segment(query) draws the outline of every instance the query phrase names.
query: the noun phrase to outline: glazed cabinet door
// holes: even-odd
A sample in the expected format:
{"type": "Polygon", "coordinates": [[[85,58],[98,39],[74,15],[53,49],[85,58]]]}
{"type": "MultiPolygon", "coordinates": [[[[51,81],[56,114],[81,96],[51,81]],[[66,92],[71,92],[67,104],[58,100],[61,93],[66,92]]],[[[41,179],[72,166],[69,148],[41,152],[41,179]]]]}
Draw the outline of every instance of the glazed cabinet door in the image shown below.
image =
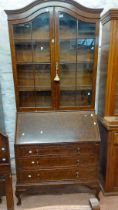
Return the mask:
{"type": "Polygon", "coordinates": [[[57,37],[58,43],[57,48],[58,54],[56,59],[57,63],[57,68],[59,80],[59,94],[59,109],[80,108],[90,108],[93,104],[93,99],[94,95],[93,91],[94,87],[93,83],[94,67],[95,41],[96,29],[96,23],[86,22],[78,19],[78,17],[67,10],[60,11],[59,7],[56,10],[57,14],[57,37]]]}
{"type": "Polygon", "coordinates": [[[58,110],[63,109],[81,109],[88,110],[94,109],[95,88],[96,72],[96,65],[97,61],[96,54],[98,29],[96,34],[97,22],[93,20],[79,18],[79,16],[71,10],[61,7],[48,7],[38,11],[30,21],[21,23],[13,24],[13,32],[15,65],[15,76],[17,105],[20,109],[20,111],[28,109],[33,110],[46,110],[54,109],[58,110]]]}
{"type": "Polygon", "coordinates": [[[51,72],[53,60],[52,62],[51,48],[50,46],[52,33],[50,25],[51,25],[51,9],[48,9],[37,16],[32,20],[30,22],[17,24],[13,26],[13,33],[15,50],[16,64],[17,83],[18,103],[19,108],[47,108],[52,109],[52,94],[53,96],[52,89],[51,77],[52,71],[51,72]]]}

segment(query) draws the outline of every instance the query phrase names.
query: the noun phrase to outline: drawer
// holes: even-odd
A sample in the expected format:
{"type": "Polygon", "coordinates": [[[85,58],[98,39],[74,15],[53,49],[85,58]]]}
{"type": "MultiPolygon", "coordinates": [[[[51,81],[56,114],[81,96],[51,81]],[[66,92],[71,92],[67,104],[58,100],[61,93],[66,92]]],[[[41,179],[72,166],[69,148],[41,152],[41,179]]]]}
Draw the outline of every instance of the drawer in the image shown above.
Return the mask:
{"type": "Polygon", "coordinates": [[[41,170],[37,170],[17,171],[17,181],[20,183],[37,183],[51,181],[66,181],[70,180],[87,181],[96,180],[97,174],[97,170],[92,170],[94,169],[89,168],[89,171],[88,169],[78,170],[78,168],[74,167],[70,167],[72,168],[60,169],[53,169],[41,170]]]}
{"type": "Polygon", "coordinates": [[[7,163],[9,162],[9,153],[8,140],[7,142],[6,137],[2,136],[0,139],[0,164],[7,163]]]}
{"type": "Polygon", "coordinates": [[[7,154],[3,154],[5,155],[0,155],[0,164],[7,163],[9,163],[9,158],[7,154]]]}
{"type": "Polygon", "coordinates": [[[114,136],[114,144],[118,145],[118,132],[117,132],[113,134],[114,136]]]}
{"type": "Polygon", "coordinates": [[[85,154],[90,153],[94,153],[94,154],[98,153],[99,146],[98,144],[90,143],[81,143],[77,144],[77,143],[72,144],[68,143],[69,144],[65,144],[45,145],[23,145],[16,145],[15,148],[16,157],[26,157],[38,155],[55,155],[59,154],[60,155],[70,156],[70,154],[72,155],[84,153],[85,154]]]}
{"type": "Polygon", "coordinates": [[[83,155],[65,156],[51,155],[47,157],[45,156],[36,157],[24,158],[17,158],[16,161],[17,168],[22,168],[26,169],[31,168],[29,169],[36,168],[43,168],[58,167],[73,166],[77,166],[84,167],[89,165],[93,166],[97,165],[98,160],[98,156],[93,154],[89,154],[87,155],[83,155]]]}
{"type": "Polygon", "coordinates": [[[4,176],[4,174],[8,173],[7,174],[9,173],[10,174],[11,172],[11,168],[9,163],[4,163],[6,164],[0,164],[0,174],[4,176]]]}
{"type": "Polygon", "coordinates": [[[8,145],[8,141],[7,143],[6,138],[2,137],[1,139],[0,137],[0,153],[8,152],[9,150],[8,145]]]}
{"type": "Polygon", "coordinates": [[[5,146],[3,144],[0,149],[0,163],[5,163],[9,162],[9,154],[5,146]]]}
{"type": "Polygon", "coordinates": [[[5,163],[8,163],[9,161],[9,155],[6,150],[5,151],[1,151],[0,154],[0,164],[3,163],[1,164],[5,163]]]}

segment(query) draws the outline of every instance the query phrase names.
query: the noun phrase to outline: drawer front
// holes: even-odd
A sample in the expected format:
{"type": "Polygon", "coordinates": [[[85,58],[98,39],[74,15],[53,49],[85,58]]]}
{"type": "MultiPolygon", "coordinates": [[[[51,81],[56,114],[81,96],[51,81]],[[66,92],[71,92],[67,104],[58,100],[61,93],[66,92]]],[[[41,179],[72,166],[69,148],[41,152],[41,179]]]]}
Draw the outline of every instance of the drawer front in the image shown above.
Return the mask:
{"type": "Polygon", "coordinates": [[[96,154],[96,152],[98,152],[99,145],[94,143],[83,143],[85,144],[80,143],[78,144],[74,143],[72,144],[68,144],[62,145],[56,144],[55,146],[49,145],[28,145],[26,146],[16,145],[15,148],[16,157],[26,157],[38,155],[57,155],[57,154],[70,156],[70,154],[72,155],[79,154],[84,153],[82,154],[92,153],[96,154]]]}
{"type": "Polygon", "coordinates": [[[47,157],[45,156],[25,158],[20,159],[18,158],[17,157],[16,162],[17,168],[28,169],[28,168],[32,169],[44,168],[59,167],[72,166],[83,167],[87,166],[86,167],[90,165],[93,166],[97,165],[98,160],[98,156],[93,154],[83,155],[81,155],[77,154],[79,155],[69,156],[65,156],[51,155],[47,157]]]}
{"type": "Polygon", "coordinates": [[[0,135],[0,154],[2,152],[6,152],[4,151],[8,152],[8,143],[4,137],[2,137],[2,139],[0,135]]]}
{"type": "Polygon", "coordinates": [[[17,171],[17,181],[20,183],[38,183],[48,181],[60,181],[77,180],[81,182],[84,181],[89,181],[96,180],[97,174],[97,170],[92,169],[90,168],[89,170],[85,169],[78,170],[78,168],[74,167],[76,168],[72,167],[74,168],[58,169],[59,168],[55,169],[39,170],[34,171],[30,170],[24,171],[17,171]]]}
{"type": "Polygon", "coordinates": [[[7,153],[3,153],[1,154],[0,155],[0,164],[7,163],[9,163],[9,155],[7,153]]]}
{"type": "Polygon", "coordinates": [[[0,163],[8,163],[9,161],[9,153],[8,148],[7,141],[4,141],[4,139],[1,139],[0,142],[0,163]]]}

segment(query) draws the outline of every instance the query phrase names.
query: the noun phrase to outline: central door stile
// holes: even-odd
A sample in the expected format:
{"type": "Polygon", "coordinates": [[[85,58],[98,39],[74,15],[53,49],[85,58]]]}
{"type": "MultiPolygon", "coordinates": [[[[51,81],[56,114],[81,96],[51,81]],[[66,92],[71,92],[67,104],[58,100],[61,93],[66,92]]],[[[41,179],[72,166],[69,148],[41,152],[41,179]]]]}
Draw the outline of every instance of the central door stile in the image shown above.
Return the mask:
{"type": "Polygon", "coordinates": [[[55,73],[55,45],[56,41],[55,36],[55,10],[54,12],[55,8],[53,6],[50,10],[50,47],[51,59],[50,57],[51,61],[51,76],[52,92],[52,109],[55,110],[56,108],[56,85],[54,81],[55,73]]]}
{"type": "Polygon", "coordinates": [[[55,21],[55,77],[58,78],[54,81],[55,85],[56,100],[54,101],[56,102],[55,105],[56,110],[59,110],[60,108],[60,56],[59,41],[59,13],[58,8],[55,7],[54,13],[55,21]]]}

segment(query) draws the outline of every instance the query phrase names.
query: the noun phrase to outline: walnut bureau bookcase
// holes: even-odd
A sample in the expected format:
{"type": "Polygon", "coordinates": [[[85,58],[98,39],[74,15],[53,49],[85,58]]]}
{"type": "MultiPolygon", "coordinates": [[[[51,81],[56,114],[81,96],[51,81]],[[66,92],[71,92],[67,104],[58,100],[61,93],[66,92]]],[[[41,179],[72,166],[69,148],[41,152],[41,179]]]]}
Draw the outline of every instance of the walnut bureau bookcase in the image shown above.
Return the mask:
{"type": "Polygon", "coordinates": [[[118,193],[118,167],[117,163],[118,157],[118,153],[117,149],[118,145],[118,49],[117,45],[118,41],[118,10],[116,9],[111,9],[103,15],[101,19],[102,23],[102,34],[103,32],[102,39],[101,48],[100,71],[100,77],[99,90],[98,111],[100,128],[101,138],[101,185],[104,192],[104,193],[109,194],[114,194],[118,193]]]}
{"type": "Polygon", "coordinates": [[[57,1],[45,0],[46,1],[38,0],[22,9],[10,11],[6,11],[8,17],[9,31],[12,59],[17,111],[17,121],[15,146],[16,168],[17,183],[16,184],[16,195],[18,198],[18,205],[21,201],[20,194],[33,188],[39,187],[42,185],[48,186],[49,185],[75,184],[85,185],[89,187],[98,189],[98,165],[99,145],[100,139],[96,119],[94,112],[95,97],[96,75],[98,50],[99,24],[100,14],[103,9],[91,9],[83,7],[74,1],[66,0],[57,1]]]}

